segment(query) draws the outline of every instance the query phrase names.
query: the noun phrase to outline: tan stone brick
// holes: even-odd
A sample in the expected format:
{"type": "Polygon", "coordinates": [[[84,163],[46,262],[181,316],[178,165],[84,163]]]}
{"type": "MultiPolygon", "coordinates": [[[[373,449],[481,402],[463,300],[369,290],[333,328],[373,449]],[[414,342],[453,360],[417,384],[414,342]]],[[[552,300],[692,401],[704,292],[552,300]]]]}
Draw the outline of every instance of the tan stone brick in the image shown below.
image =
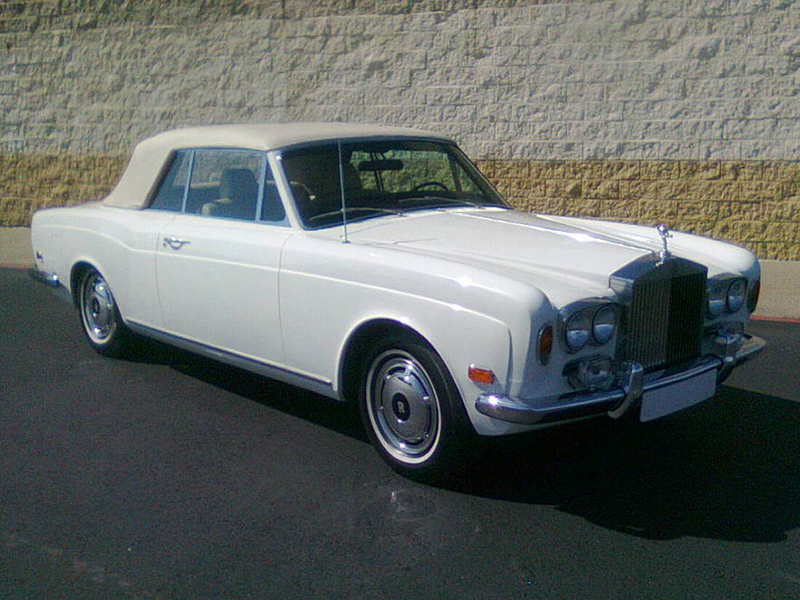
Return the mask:
{"type": "Polygon", "coordinates": [[[524,160],[503,160],[495,162],[495,171],[494,176],[500,179],[516,179],[514,178],[526,179],[530,177],[529,169],[530,161],[524,160]]]}
{"type": "Polygon", "coordinates": [[[720,179],[721,175],[720,164],[718,161],[680,161],[680,178],[694,180],[713,180],[720,179]]]}
{"type": "Polygon", "coordinates": [[[717,222],[711,230],[712,236],[727,240],[743,242],[758,241],[768,241],[766,234],[767,226],[765,223],[754,221],[723,221],[717,222]]]}
{"type": "Polygon", "coordinates": [[[567,163],[562,160],[535,160],[530,162],[529,167],[529,176],[534,179],[542,179],[546,180],[559,179],[566,179],[567,163]]]}
{"type": "Polygon", "coordinates": [[[704,204],[710,208],[716,207],[717,217],[721,219],[733,219],[738,218],[742,219],[759,220],[762,210],[762,203],[758,202],[709,202],[704,204]]]}
{"type": "Polygon", "coordinates": [[[566,199],[563,201],[564,211],[565,214],[571,216],[578,216],[595,217],[599,216],[601,208],[598,200],[572,199],[566,199]]]}
{"type": "Polygon", "coordinates": [[[561,198],[578,198],[582,197],[582,183],[578,180],[548,180],[544,182],[545,184],[545,196],[552,199],[561,198]]]}
{"type": "Polygon", "coordinates": [[[636,181],[619,181],[619,193],[621,199],[641,199],[653,201],[660,197],[661,182],[657,181],[638,180],[636,181]]]}
{"type": "Polygon", "coordinates": [[[771,241],[776,241],[794,243],[800,242],[800,230],[795,223],[783,222],[778,223],[762,223],[765,227],[763,234],[764,239],[771,241]]]}
{"type": "Polygon", "coordinates": [[[540,181],[535,181],[525,178],[504,179],[497,180],[497,189],[504,195],[510,197],[521,197],[534,196],[545,197],[545,183],[540,181]]]}
{"type": "Polygon", "coordinates": [[[720,173],[721,179],[728,180],[759,180],[763,178],[763,163],[759,161],[722,161],[720,164],[720,173]]]}
{"type": "Polygon", "coordinates": [[[609,220],[617,220],[636,219],[636,212],[639,208],[636,200],[622,200],[615,198],[616,199],[602,200],[599,201],[600,217],[609,220]]]}
{"type": "Polygon", "coordinates": [[[689,182],[678,180],[660,180],[657,188],[658,192],[658,199],[663,200],[685,200],[694,199],[690,191],[690,187],[689,182]]]}
{"type": "Polygon", "coordinates": [[[674,220],[678,217],[678,202],[659,202],[652,200],[639,200],[637,204],[636,216],[641,220],[649,224],[662,221],[667,222],[674,220]]]}
{"type": "Polygon", "coordinates": [[[781,198],[788,199],[795,199],[800,200],[800,181],[795,182],[782,183],[781,198]]]}
{"type": "Polygon", "coordinates": [[[618,199],[620,195],[619,186],[619,182],[611,180],[584,180],[582,192],[584,198],[591,199],[618,199]]]}
{"type": "Polygon", "coordinates": [[[484,159],[480,159],[474,161],[479,170],[485,175],[488,179],[493,180],[497,178],[496,169],[496,165],[497,161],[484,159]]]}
{"type": "Polygon", "coordinates": [[[536,207],[536,211],[545,214],[563,215],[565,213],[564,200],[548,198],[537,201],[536,207]]]}
{"type": "Polygon", "coordinates": [[[741,195],[741,191],[740,187],[744,182],[714,181],[692,180],[686,182],[686,200],[713,201],[727,201],[738,200],[741,195]]]}
{"type": "Polygon", "coordinates": [[[738,190],[738,195],[741,201],[757,201],[764,200],[773,201],[783,199],[788,192],[787,184],[783,184],[775,181],[739,181],[734,184],[738,190]]]}
{"type": "Polygon", "coordinates": [[[800,162],[796,161],[765,161],[763,164],[763,178],[770,181],[800,181],[800,162]]]}
{"type": "Polygon", "coordinates": [[[593,161],[585,161],[575,167],[580,168],[581,175],[584,179],[595,180],[627,179],[637,179],[639,176],[639,165],[638,161],[604,161],[597,160],[593,161]]]}
{"type": "Polygon", "coordinates": [[[641,180],[675,180],[680,178],[680,163],[677,161],[670,161],[647,160],[639,162],[639,172],[641,180]]]}

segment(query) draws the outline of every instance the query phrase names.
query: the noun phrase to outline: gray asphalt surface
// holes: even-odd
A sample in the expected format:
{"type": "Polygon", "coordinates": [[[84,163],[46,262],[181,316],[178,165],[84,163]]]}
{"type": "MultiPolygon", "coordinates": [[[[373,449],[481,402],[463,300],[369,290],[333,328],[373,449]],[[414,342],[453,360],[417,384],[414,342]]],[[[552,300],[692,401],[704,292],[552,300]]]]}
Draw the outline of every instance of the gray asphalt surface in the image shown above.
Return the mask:
{"type": "Polygon", "coordinates": [[[800,592],[800,325],[758,322],[751,329],[771,341],[768,352],[733,375],[715,399],[683,413],[644,425],[604,423],[548,431],[493,443],[471,476],[447,489],[421,485],[394,475],[369,446],[354,411],[315,395],[163,347],[145,345],[133,361],[100,358],[84,342],[73,309],[20,270],[0,270],[0,599],[390,598],[598,598],[797,599],[800,592]]]}

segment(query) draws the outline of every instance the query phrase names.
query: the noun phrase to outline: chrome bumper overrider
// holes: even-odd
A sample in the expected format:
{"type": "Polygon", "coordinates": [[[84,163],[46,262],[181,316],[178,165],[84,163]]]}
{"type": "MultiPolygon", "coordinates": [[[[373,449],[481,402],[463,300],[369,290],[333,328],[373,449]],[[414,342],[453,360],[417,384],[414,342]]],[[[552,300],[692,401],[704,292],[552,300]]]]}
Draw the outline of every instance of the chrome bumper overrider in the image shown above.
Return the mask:
{"type": "Polygon", "coordinates": [[[619,418],[638,403],[643,393],[693,378],[712,370],[718,370],[718,381],[733,368],[758,354],[767,345],[764,340],[755,336],[745,336],[734,343],[719,344],[716,355],[703,357],[689,367],[678,372],[667,372],[648,381],[640,364],[630,361],[617,381],[617,386],[609,390],[580,392],[537,401],[538,407],[502,395],[484,394],[477,398],[475,406],[479,412],[490,417],[509,422],[528,425],[548,423],[597,415],[604,413],[613,418],[619,418]]]}

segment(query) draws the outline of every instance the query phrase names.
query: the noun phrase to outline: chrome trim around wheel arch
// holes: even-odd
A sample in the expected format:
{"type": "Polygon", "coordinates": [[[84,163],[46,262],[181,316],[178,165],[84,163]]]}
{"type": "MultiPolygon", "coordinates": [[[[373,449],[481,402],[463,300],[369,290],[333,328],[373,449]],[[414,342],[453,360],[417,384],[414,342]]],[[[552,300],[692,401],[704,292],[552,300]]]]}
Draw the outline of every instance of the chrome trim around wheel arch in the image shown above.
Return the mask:
{"type": "Polygon", "coordinates": [[[637,405],[643,393],[693,378],[715,369],[721,371],[732,368],[752,358],[766,346],[766,342],[761,338],[747,335],[745,341],[736,354],[730,366],[726,365],[722,359],[716,356],[707,356],[688,369],[644,382],[641,366],[633,363],[627,371],[619,387],[604,391],[591,391],[538,400],[540,406],[533,406],[505,395],[497,394],[480,394],[475,403],[475,407],[481,414],[503,421],[525,425],[550,423],[606,414],[613,418],[618,418],[637,405]]]}

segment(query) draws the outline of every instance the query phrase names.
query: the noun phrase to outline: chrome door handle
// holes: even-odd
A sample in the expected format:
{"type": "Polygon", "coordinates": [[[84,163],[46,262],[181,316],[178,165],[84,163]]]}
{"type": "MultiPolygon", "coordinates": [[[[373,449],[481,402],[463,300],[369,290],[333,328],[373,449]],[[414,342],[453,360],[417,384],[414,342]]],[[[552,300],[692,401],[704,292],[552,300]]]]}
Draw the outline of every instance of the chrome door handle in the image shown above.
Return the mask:
{"type": "Polygon", "coordinates": [[[164,247],[168,246],[175,250],[179,250],[185,245],[191,242],[188,240],[171,237],[163,237],[163,243],[164,247]]]}

